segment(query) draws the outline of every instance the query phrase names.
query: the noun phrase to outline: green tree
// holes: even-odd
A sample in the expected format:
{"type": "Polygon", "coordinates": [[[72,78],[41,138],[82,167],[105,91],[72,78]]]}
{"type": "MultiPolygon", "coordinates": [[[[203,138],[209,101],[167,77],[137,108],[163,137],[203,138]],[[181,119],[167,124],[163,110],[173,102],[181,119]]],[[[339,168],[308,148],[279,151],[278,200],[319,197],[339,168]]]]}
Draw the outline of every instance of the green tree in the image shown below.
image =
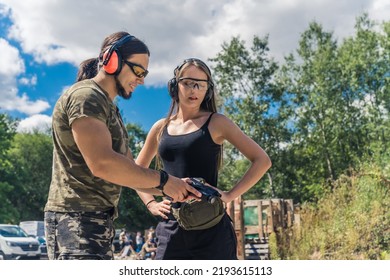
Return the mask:
{"type": "MultiPolygon", "coordinates": [[[[157,223],[157,219],[149,212],[142,201],[134,190],[127,188],[122,189],[121,197],[118,208],[119,208],[119,216],[115,223],[118,228],[124,227],[130,230],[143,230],[157,223]]],[[[129,140],[129,146],[134,158],[136,158],[140,151],[142,147],[146,137],[146,132],[142,130],[140,126],[136,124],[129,123],[125,125],[128,132],[129,140]]]]}
{"type": "Polygon", "coordinates": [[[356,36],[346,39],[341,46],[339,52],[338,64],[342,65],[342,69],[340,79],[345,99],[345,105],[348,109],[349,114],[349,119],[346,120],[345,125],[354,129],[353,133],[349,133],[349,141],[345,142],[354,150],[357,157],[359,158],[368,153],[371,155],[376,154],[380,157],[387,151],[389,140],[389,120],[388,115],[390,108],[389,96],[390,92],[389,81],[390,81],[389,30],[390,22],[383,23],[383,32],[378,32],[377,24],[369,19],[367,14],[363,14],[362,16],[358,17],[355,25],[356,31],[356,36]]]}
{"type": "MultiPolygon", "coordinates": [[[[223,113],[237,124],[245,133],[266,150],[270,156],[273,163],[273,167],[268,174],[268,178],[273,180],[262,179],[246,196],[260,196],[265,195],[269,197],[283,194],[283,184],[271,184],[272,181],[280,181],[283,176],[283,161],[278,154],[281,145],[289,139],[290,135],[286,126],[287,116],[286,111],[279,111],[287,101],[283,91],[274,81],[274,76],[278,68],[277,63],[269,56],[268,37],[262,38],[255,36],[249,49],[245,46],[245,42],[235,37],[228,43],[224,43],[220,52],[211,61],[215,62],[214,73],[222,100],[221,108],[223,113]]],[[[224,166],[219,179],[219,185],[223,188],[231,188],[248,167],[248,162],[237,154],[239,153],[229,145],[225,145],[224,166]]]]}
{"type": "Polygon", "coordinates": [[[34,133],[18,133],[14,136],[11,147],[7,153],[10,159],[12,175],[8,179],[8,183],[13,186],[13,191],[9,194],[9,198],[15,208],[18,209],[18,214],[12,222],[17,223],[23,220],[43,220],[43,209],[46,203],[49,188],[51,179],[52,165],[52,150],[53,148],[51,135],[36,132],[34,133]]]}
{"type": "MultiPolygon", "coordinates": [[[[324,31],[320,23],[312,22],[302,34],[296,53],[289,54],[280,68],[269,56],[267,37],[261,39],[254,37],[251,49],[246,48],[244,42],[236,38],[222,45],[222,49],[212,61],[216,63],[214,69],[217,82],[220,91],[222,112],[238,124],[245,132],[265,149],[272,159],[273,166],[268,173],[269,180],[263,180],[248,193],[248,197],[265,195],[272,196],[290,197],[298,201],[317,199],[323,194],[342,173],[354,167],[363,159],[375,155],[379,156],[388,151],[389,127],[389,84],[390,78],[389,45],[390,23],[386,22],[382,24],[383,30],[378,30],[378,26],[364,15],[357,18],[356,25],[356,36],[348,38],[339,46],[332,32],[324,31]],[[273,182],[270,188],[264,185],[273,182]]],[[[225,188],[229,188],[245,170],[249,164],[231,147],[226,145],[224,158],[225,162],[220,179],[220,185],[225,188]]]]}
{"type": "Polygon", "coordinates": [[[11,169],[12,166],[9,160],[8,151],[11,145],[13,138],[15,134],[16,122],[11,119],[5,114],[0,114],[0,202],[0,223],[7,223],[12,221],[16,217],[19,210],[15,208],[10,198],[10,194],[12,194],[14,190],[13,186],[9,184],[8,180],[10,177],[12,172],[11,169]]]}
{"type": "Polygon", "coordinates": [[[281,70],[286,90],[290,93],[293,110],[292,120],[293,134],[289,149],[295,163],[295,177],[290,181],[301,198],[307,199],[322,191],[318,187],[328,180],[333,181],[337,175],[339,160],[335,152],[341,127],[340,120],[340,113],[337,109],[341,101],[338,78],[339,70],[335,62],[337,57],[337,45],[332,33],[324,31],[319,23],[312,22],[307,30],[302,34],[298,50],[298,60],[292,54],[286,58],[286,63],[281,70]]]}
{"type": "Polygon", "coordinates": [[[290,94],[292,103],[288,105],[294,109],[292,118],[293,136],[289,148],[296,171],[291,178],[291,184],[303,200],[315,199],[321,196],[325,185],[329,186],[345,171],[356,166],[364,155],[372,156],[373,146],[372,142],[378,143],[382,150],[378,154],[383,153],[387,146],[388,130],[388,111],[386,107],[385,97],[382,93],[388,91],[388,82],[389,64],[383,61],[386,46],[381,46],[381,42],[385,42],[382,35],[374,31],[374,24],[369,21],[365,14],[357,19],[356,29],[357,33],[356,38],[348,38],[338,47],[332,33],[324,31],[321,25],[315,22],[311,23],[308,29],[302,35],[297,53],[297,59],[292,54],[286,58],[286,64],[282,66],[279,79],[290,94]]]}
{"type": "Polygon", "coordinates": [[[9,118],[6,114],[0,114],[0,153],[1,157],[0,158],[1,162],[4,162],[6,158],[6,152],[10,146],[11,141],[15,133],[15,131],[16,123],[9,118]]]}

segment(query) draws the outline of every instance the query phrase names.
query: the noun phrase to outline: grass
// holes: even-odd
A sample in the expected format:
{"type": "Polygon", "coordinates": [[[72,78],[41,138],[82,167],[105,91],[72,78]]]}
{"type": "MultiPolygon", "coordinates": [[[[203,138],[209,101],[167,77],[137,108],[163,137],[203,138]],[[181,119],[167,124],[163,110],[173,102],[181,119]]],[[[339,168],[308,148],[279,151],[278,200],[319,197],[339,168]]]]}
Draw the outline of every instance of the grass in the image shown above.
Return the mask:
{"type": "Polygon", "coordinates": [[[354,172],[349,176],[341,176],[333,185],[333,189],[329,190],[316,204],[312,203],[302,205],[300,213],[300,225],[286,230],[280,230],[270,242],[270,247],[272,248],[271,259],[299,259],[308,260],[312,259],[331,260],[367,260],[390,259],[390,182],[387,168],[380,168],[375,165],[366,165],[358,172],[354,172]]]}

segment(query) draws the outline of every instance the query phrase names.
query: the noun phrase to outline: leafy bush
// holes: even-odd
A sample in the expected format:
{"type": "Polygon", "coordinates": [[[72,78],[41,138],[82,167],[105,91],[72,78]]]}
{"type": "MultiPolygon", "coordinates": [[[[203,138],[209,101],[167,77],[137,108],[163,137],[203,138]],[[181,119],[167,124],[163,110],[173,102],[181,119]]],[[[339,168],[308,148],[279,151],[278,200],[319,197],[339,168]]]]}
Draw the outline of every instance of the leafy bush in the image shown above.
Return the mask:
{"type": "Polygon", "coordinates": [[[288,259],[331,259],[335,260],[364,259],[389,259],[390,223],[390,196],[389,192],[390,186],[389,173],[383,173],[383,170],[387,170],[388,166],[383,169],[374,164],[365,164],[358,172],[354,172],[349,176],[342,176],[333,184],[333,188],[316,203],[308,203],[303,205],[300,212],[300,226],[278,233],[278,247],[277,258],[288,259]]]}

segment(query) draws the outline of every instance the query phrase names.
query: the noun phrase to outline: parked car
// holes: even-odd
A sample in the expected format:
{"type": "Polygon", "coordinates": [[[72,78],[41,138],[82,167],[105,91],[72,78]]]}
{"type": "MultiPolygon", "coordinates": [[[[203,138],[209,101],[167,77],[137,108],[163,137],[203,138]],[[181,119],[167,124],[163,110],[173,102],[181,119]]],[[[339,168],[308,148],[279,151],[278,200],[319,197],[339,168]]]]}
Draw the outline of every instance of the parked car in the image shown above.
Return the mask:
{"type": "Polygon", "coordinates": [[[4,259],[6,260],[11,259],[15,260],[20,259],[40,259],[41,255],[40,243],[34,238],[29,236],[19,225],[0,224],[0,259],[4,259]]]}
{"type": "Polygon", "coordinates": [[[47,253],[46,238],[43,236],[39,236],[35,237],[36,239],[40,244],[41,255],[41,259],[47,259],[48,255],[47,257],[47,253]]]}
{"type": "Polygon", "coordinates": [[[30,236],[36,239],[40,244],[41,254],[41,258],[47,258],[47,252],[46,241],[45,236],[44,221],[23,221],[19,223],[19,226],[30,236]]]}

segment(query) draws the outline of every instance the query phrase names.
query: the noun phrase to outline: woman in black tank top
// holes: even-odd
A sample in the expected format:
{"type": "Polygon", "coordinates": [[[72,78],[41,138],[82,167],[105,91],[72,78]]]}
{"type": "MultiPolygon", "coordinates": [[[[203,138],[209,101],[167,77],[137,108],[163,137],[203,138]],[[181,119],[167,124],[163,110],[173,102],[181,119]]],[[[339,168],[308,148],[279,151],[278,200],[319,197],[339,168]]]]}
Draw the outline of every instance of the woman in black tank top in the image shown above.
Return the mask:
{"type": "MultiPolygon", "coordinates": [[[[230,190],[226,191],[218,190],[224,203],[229,203],[247,191],[256,184],[270,167],[271,162],[268,156],[260,146],[242,132],[240,128],[224,115],[216,113],[215,94],[215,89],[210,70],[206,64],[199,59],[189,58],[174,69],[174,78],[168,82],[168,89],[172,99],[171,106],[167,118],[157,121],[150,130],[144,145],[136,161],[141,166],[148,167],[156,155],[164,170],[170,174],[188,181],[188,177],[202,177],[210,186],[218,187],[218,172],[222,158],[222,144],[226,140],[236,147],[251,163],[250,167],[230,190]]],[[[180,226],[171,213],[171,207],[181,207],[165,198],[160,202],[156,201],[153,195],[141,192],[137,192],[151,213],[162,218],[156,229],[158,243],[156,259],[198,259],[208,260],[237,259],[236,249],[237,241],[230,218],[226,213],[217,224],[205,229],[197,230],[186,230],[180,226]]]]}

